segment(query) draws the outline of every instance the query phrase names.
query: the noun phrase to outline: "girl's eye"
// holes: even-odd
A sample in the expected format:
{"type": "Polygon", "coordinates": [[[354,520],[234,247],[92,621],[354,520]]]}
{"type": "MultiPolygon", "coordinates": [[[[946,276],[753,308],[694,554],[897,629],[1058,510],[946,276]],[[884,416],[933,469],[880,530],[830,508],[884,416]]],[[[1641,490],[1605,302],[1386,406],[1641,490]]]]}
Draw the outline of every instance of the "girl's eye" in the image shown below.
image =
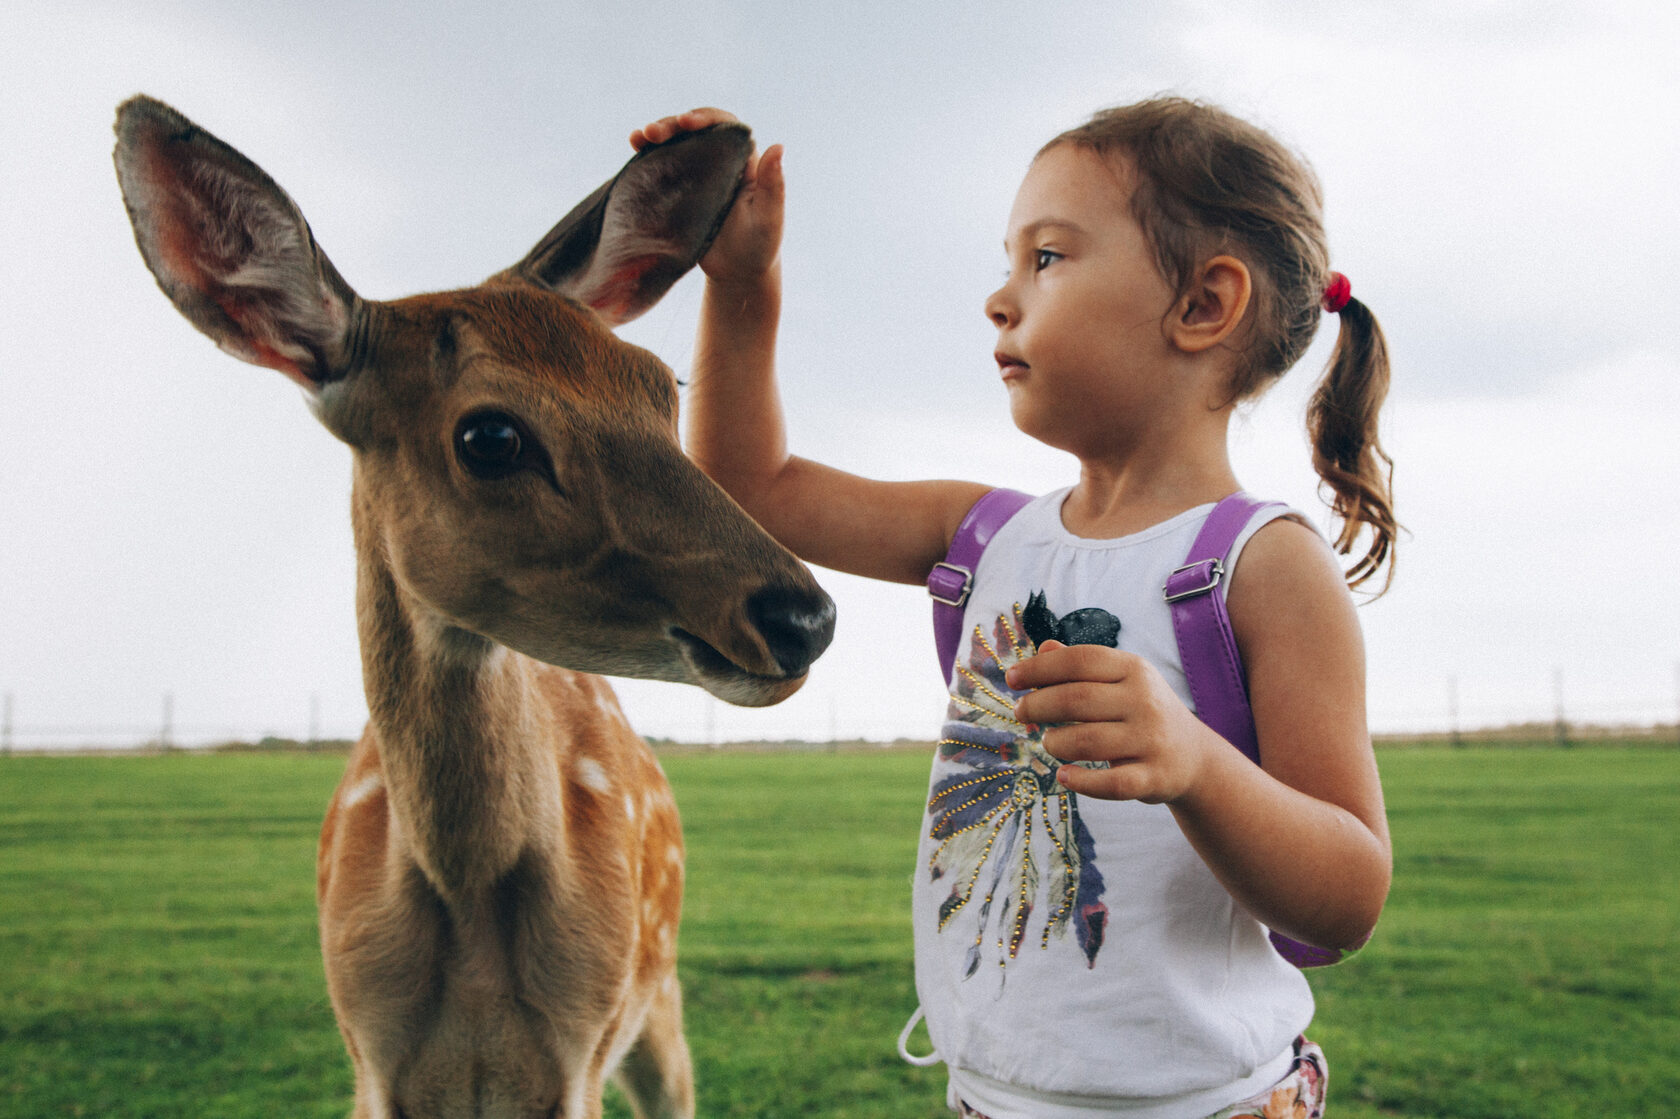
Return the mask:
{"type": "Polygon", "coordinates": [[[1055,261],[1061,259],[1061,254],[1049,249],[1037,249],[1034,254],[1035,271],[1042,271],[1055,261]]]}

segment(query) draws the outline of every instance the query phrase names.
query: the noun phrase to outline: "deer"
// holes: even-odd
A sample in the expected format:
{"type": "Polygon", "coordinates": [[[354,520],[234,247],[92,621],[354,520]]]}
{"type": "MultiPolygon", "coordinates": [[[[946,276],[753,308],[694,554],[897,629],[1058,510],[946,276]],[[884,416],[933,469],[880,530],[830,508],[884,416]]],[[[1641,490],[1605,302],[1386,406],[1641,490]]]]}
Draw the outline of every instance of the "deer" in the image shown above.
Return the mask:
{"type": "Polygon", "coordinates": [[[174,308],[230,355],[290,377],[327,431],[351,447],[356,614],[369,719],[326,811],[316,861],[319,929],[328,994],[356,1077],[352,1119],[568,1119],[601,1116],[603,1084],[615,1080],[640,1118],[693,1116],[694,1088],[675,961],[684,867],[679,815],[663,771],[601,675],[687,682],[735,705],[773,705],[795,692],[834,634],[834,605],[810,574],[684,456],[677,434],[678,385],[668,365],[612,332],[653,305],[704,253],[728,213],[752,155],[751,132],[731,123],[645,149],[567,215],[518,263],[473,287],[382,302],[359,298],[329,261],[295,203],[257,164],[165,104],[141,94],[118,108],[114,163],[141,257],[174,308]]]}

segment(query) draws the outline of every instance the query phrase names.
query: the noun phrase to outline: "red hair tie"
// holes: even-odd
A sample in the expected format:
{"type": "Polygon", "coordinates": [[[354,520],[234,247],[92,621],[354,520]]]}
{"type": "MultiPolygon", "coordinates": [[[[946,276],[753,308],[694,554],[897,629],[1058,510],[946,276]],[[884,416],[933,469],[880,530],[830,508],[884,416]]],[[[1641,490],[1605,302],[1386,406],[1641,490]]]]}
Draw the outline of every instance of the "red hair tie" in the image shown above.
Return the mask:
{"type": "Polygon", "coordinates": [[[1351,283],[1343,273],[1331,272],[1330,280],[1324,291],[1321,304],[1324,310],[1331,313],[1340,313],[1351,299],[1351,283]]]}

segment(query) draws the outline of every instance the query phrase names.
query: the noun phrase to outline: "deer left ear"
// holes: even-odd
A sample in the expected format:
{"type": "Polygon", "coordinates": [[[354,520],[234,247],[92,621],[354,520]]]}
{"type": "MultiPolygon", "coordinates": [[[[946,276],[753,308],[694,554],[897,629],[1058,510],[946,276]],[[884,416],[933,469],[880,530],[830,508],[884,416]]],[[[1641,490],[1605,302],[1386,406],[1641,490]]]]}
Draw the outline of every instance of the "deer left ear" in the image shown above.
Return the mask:
{"type": "Polygon", "coordinates": [[[567,295],[592,308],[613,327],[629,321],[646,311],[702,257],[721,227],[739,188],[752,147],[750,129],[738,124],[723,124],[699,131],[681,133],[666,143],[643,149],[614,177],[567,214],[521,262],[505,273],[567,295]]]}

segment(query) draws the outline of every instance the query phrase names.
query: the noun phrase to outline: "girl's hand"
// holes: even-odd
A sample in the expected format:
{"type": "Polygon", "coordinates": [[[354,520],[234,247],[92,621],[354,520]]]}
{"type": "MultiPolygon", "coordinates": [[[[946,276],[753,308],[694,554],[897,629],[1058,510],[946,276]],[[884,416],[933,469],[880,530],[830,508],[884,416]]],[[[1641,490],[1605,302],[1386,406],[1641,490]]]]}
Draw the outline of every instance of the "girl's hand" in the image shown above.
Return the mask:
{"type": "Polygon", "coordinates": [[[1062,765],[1056,779],[1072,792],[1107,799],[1170,803],[1192,794],[1202,779],[1211,750],[1230,749],[1184,705],[1153,666],[1139,656],[1103,646],[1069,646],[1047,640],[1036,655],[1010,668],[1006,678],[1012,690],[1034,689],[1017,703],[1015,715],[1024,723],[1049,726],[1042,743],[1051,755],[1063,761],[1106,761],[1108,770],[1062,765]]]}
{"type": "MultiPolygon", "coordinates": [[[[785,196],[781,145],[773,145],[760,155],[755,152],[748,160],[741,189],[724,225],[699,266],[713,283],[727,286],[760,283],[778,262],[785,196]]],[[[637,150],[666,141],[681,132],[699,130],[718,123],[737,121],[732,114],[716,108],[702,108],[661,119],[631,133],[630,144],[637,150]]]]}

